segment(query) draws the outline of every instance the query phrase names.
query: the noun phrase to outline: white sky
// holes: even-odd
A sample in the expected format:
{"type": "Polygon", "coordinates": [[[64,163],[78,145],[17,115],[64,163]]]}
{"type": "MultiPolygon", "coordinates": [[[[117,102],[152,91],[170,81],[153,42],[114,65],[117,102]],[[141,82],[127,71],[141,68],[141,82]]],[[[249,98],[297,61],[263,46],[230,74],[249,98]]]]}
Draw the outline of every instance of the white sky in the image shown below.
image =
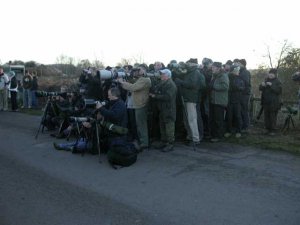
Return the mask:
{"type": "Polygon", "coordinates": [[[225,63],[227,59],[244,58],[248,61],[248,68],[254,68],[266,60],[263,56],[266,52],[266,43],[270,46],[275,56],[285,38],[296,47],[300,47],[299,8],[296,0],[289,0],[274,2],[267,0],[251,0],[246,1],[238,0],[186,0],[182,1],[176,0],[86,0],[82,1],[52,0],[1,0],[1,23],[2,33],[0,37],[0,59],[3,64],[10,60],[35,61],[46,64],[55,63],[57,57],[62,54],[79,59],[100,60],[106,65],[114,66],[124,58],[142,58],[147,64],[162,60],[166,65],[172,58],[183,62],[191,58],[198,58],[200,63],[204,56],[225,63]]]}

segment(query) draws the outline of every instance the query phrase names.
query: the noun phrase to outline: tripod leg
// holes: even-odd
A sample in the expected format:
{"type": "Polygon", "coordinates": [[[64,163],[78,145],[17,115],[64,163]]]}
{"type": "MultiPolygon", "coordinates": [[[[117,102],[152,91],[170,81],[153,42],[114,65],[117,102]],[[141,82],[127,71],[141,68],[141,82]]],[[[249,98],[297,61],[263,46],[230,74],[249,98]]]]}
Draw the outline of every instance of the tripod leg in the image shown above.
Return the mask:
{"type": "Polygon", "coordinates": [[[35,139],[37,139],[42,125],[42,123],[40,123],[38,130],[35,136],[35,139]]]}
{"type": "Polygon", "coordinates": [[[99,163],[101,163],[101,154],[100,156],[101,152],[100,144],[99,135],[98,125],[95,121],[96,131],[97,145],[98,152],[99,158],[99,163]]]}
{"type": "Polygon", "coordinates": [[[295,125],[292,117],[291,115],[291,122],[292,124],[294,129],[295,129],[295,125]]]}
{"type": "Polygon", "coordinates": [[[44,121],[45,121],[48,110],[46,109],[48,109],[49,99],[46,104],[46,106],[41,120],[38,130],[36,134],[35,139],[37,139],[41,128],[42,126],[42,134],[44,130],[44,121]]]}
{"type": "Polygon", "coordinates": [[[287,127],[288,121],[288,116],[287,118],[285,118],[284,126],[283,126],[282,131],[284,134],[287,127]]]}

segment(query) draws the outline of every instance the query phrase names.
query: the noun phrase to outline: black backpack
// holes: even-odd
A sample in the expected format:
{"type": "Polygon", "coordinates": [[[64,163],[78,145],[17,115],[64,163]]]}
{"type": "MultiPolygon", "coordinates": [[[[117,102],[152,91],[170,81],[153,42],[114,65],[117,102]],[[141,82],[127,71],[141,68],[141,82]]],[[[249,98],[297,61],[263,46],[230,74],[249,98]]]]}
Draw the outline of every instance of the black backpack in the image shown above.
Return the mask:
{"type": "Polygon", "coordinates": [[[137,156],[138,152],[132,143],[128,142],[123,139],[119,138],[117,138],[112,140],[108,151],[107,154],[108,161],[113,168],[116,169],[118,168],[115,166],[127,167],[133,164],[137,161],[137,156]]]}

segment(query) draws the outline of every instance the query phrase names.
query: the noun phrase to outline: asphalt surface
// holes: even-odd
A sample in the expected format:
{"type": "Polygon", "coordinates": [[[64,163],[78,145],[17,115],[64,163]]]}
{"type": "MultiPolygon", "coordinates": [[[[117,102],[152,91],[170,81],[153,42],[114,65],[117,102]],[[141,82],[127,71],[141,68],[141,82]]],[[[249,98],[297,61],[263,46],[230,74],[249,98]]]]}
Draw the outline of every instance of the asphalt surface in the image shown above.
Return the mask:
{"type": "Polygon", "coordinates": [[[43,132],[36,141],[34,137],[40,122],[40,117],[10,112],[0,112],[0,225],[39,225],[43,224],[86,225],[102,224],[107,225],[121,224],[178,225],[300,225],[300,157],[289,153],[277,152],[237,146],[222,143],[212,144],[203,143],[196,151],[178,143],[174,152],[164,153],[151,149],[139,155],[137,163],[130,167],[117,170],[112,169],[108,164],[104,154],[102,158],[102,163],[98,163],[98,157],[94,155],[74,155],[69,152],[53,150],[52,144],[55,139],[49,136],[49,132],[43,132]]]}

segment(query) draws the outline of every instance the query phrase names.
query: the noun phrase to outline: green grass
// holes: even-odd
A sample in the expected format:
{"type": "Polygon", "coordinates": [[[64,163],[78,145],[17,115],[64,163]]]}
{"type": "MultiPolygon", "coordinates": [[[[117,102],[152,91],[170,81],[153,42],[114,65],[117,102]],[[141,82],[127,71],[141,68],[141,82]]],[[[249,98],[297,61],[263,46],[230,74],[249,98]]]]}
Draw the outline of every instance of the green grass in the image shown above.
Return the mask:
{"type": "MultiPolygon", "coordinates": [[[[296,154],[300,154],[300,139],[299,130],[292,130],[285,135],[281,134],[283,133],[277,132],[275,136],[270,136],[262,134],[264,132],[258,133],[252,133],[250,130],[250,133],[242,136],[239,140],[233,136],[227,139],[225,139],[226,141],[227,142],[241,145],[246,146],[251,146],[259,148],[271,150],[284,151],[296,154]]],[[[257,128],[253,128],[256,129],[257,131],[257,128]]]]}

